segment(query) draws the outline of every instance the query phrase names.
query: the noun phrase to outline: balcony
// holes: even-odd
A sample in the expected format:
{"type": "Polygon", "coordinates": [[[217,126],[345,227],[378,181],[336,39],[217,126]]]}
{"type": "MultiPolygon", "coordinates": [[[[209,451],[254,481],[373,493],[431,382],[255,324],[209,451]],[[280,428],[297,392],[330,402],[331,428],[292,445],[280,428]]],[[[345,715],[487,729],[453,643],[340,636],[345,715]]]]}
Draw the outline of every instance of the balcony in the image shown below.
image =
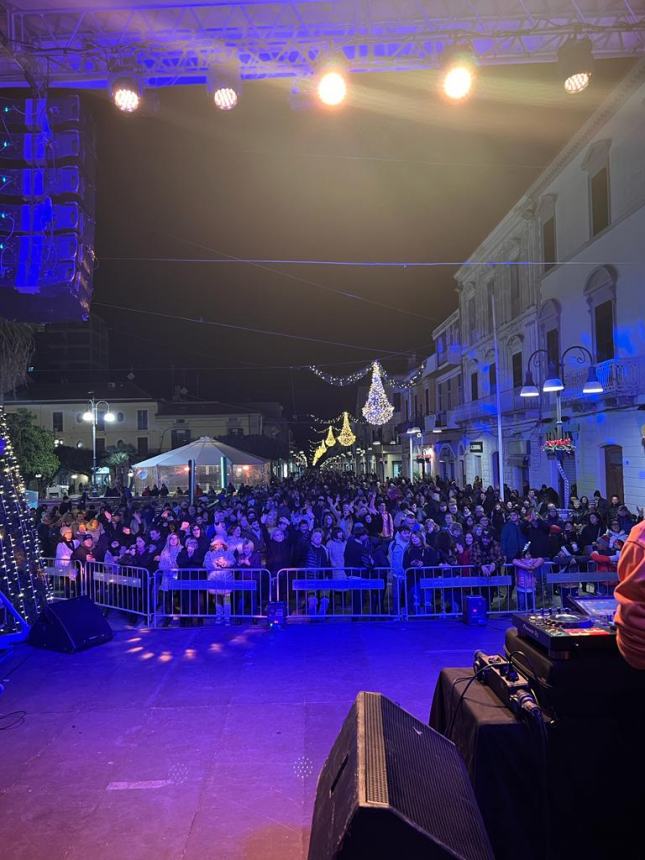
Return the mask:
{"type": "MultiPolygon", "coordinates": [[[[584,396],[587,403],[608,398],[632,398],[645,392],[645,355],[632,358],[623,358],[613,359],[596,365],[597,376],[603,388],[603,393],[595,396],[584,396]]],[[[567,367],[564,380],[565,388],[562,395],[563,403],[572,403],[580,400],[583,386],[587,380],[588,366],[584,365],[579,368],[572,369],[567,367]]]]}
{"type": "Polygon", "coordinates": [[[461,365],[462,353],[462,347],[455,343],[448,344],[444,349],[439,349],[439,343],[437,343],[436,360],[436,372],[445,372],[453,368],[461,365]]]}
{"type": "MultiPolygon", "coordinates": [[[[482,421],[497,417],[497,402],[496,395],[492,394],[458,406],[451,413],[456,423],[461,424],[472,421],[482,421]]],[[[500,393],[500,402],[502,414],[522,413],[526,415],[538,413],[539,408],[539,397],[534,400],[520,397],[519,389],[508,389],[500,393]]]]}

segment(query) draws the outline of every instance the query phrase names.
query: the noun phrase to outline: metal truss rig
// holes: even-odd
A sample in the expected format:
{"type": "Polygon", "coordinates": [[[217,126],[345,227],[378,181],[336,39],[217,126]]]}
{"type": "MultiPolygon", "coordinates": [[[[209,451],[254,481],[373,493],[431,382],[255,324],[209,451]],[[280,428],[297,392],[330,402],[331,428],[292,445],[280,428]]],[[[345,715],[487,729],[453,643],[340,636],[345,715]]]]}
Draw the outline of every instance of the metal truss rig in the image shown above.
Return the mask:
{"type": "Polygon", "coordinates": [[[443,48],[456,42],[470,44],[483,64],[553,62],[560,46],[574,34],[590,37],[596,58],[635,56],[645,52],[645,0],[330,0],[207,2],[117,2],[113,5],[67,0],[67,6],[44,0],[19,0],[20,7],[5,5],[0,62],[0,86],[24,85],[26,76],[42,80],[50,86],[104,87],[113,71],[124,68],[141,76],[144,84],[151,87],[204,83],[209,65],[239,55],[244,78],[300,77],[310,75],[319,55],[342,51],[352,72],[403,71],[436,67],[443,48]]]}

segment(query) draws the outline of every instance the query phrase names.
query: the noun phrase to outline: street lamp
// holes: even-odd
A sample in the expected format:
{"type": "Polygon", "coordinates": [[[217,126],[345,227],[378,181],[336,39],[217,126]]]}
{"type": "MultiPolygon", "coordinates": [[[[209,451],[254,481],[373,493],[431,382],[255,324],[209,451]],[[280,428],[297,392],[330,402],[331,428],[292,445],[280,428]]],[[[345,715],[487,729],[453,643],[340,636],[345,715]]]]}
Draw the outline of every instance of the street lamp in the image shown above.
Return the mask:
{"type": "MultiPolygon", "coordinates": [[[[602,393],[604,389],[598,378],[592,354],[589,349],[581,345],[573,345],[565,350],[560,357],[558,363],[550,363],[548,374],[542,386],[542,392],[547,393],[556,393],[556,425],[562,425],[561,393],[564,389],[564,359],[571,352],[577,352],[576,361],[581,364],[588,360],[589,364],[588,376],[581,392],[586,395],[602,393]]],[[[540,392],[534,380],[531,368],[534,358],[539,354],[549,355],[546,349],[537,349],[530,356],[527,363],[527,370],[525,378],[525,383],[520,392],[520,396],[524,398],[531,398],[538,397],[540,392]]]]}
{"type": "Polygon", "coordinates": [[[94,494],[96,491],[96,471],[97,467],[96,462],[96,432],[99,410],[103,410],[103,420],[109,423],[113,423],[116,419],[115,415],[110,410],[109,403],[105,400],[95,400],[93,396],[93,392],[90,392],[90,398],[87,409],[82,416],[83,421],[87,422],[92,424],[92,489],[94,494]]]}
{"type": "Polygon", "coordinates": [[[409,438],[409,464],[410,480],[412,483],[413,477],[413,438],[421,435],[421,429],[416,426],[410,428],[406,431],[409,438]]]}

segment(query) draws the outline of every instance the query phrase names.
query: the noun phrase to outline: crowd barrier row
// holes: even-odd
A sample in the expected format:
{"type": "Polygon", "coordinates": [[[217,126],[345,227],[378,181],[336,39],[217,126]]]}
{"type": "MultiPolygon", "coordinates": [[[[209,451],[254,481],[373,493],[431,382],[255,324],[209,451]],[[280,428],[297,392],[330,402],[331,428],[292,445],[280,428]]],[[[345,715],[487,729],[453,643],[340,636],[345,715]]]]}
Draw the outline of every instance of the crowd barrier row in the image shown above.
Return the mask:
{"type": "Polygon", "coordinates": [[[489,614],[500,615],[519,610],[560,607],[566,596],[589,592],[610,594],[617,581],[617,573],[597,571],[591,562],[580,561],[575,569],[563,569],[557,563],[547,562],[534,573],[534,588],[517,589],[514,565],[500,565],[488,576],[479,567],[460,565],[455,566],[411,567],[398,576],[388,567],[360,568],[284,568],[272,573],[266,568],[239,568],[210,571],[199,568],[149,572],[146,568],[90,562],[83,565],[72,561],[47,559],[45,569],[55,599],[63,599],[86,595],[103,608],[124,611],[140,617],[150,626],[165,625],[172,619],[212,619],[219,621],[263,619],[267,617],[269,603],[279,601],[290,619],[335,618],[392,619],[454,617],[462,614],[467,596],[484,597],[489,614]]]}

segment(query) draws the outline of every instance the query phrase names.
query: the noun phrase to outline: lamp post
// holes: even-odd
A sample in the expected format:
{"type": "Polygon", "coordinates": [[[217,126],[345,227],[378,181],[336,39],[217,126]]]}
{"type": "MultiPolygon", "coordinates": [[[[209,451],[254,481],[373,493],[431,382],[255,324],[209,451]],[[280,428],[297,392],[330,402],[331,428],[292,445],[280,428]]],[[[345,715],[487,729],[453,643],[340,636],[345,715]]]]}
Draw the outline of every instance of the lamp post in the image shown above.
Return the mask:
{"type": "Polygon", "coordinates": [[[421,430],[418,426],[413,426],[406,431],[409,438],[409,464],[410,482],[414,481],[413,480],[413,438],[417,437],[421,435],[421,430]]]}
{"type": "MultiPolygon", "coordinates": [[[[556,394],[556,424],[559,428],[562,424],[561,393],[564,389],[564,360],[569,353],[577,352],[576,362],[583,364],[587,359],[589,363],[588,377],[582,389],[582,394],[593,394],[602,393],[604,389],[598,378],[592,354],[589,349],[581,345],[573,345],[564,350],[557,362],[549,364],[547,377],[542,386],[542,392],[547,393],[552,392],[556,394]]],[[[546,349],[537,349],[530,356],[527,363],[527,370],[525,378],[525,383],[520,392],[520,396],[526,398],[538,397],[540,392],[534,381],[531,366],[536,356],[540,354],[546,355],[548,360],[549,355],[546,349]]]]}
{"type": "Polygon", "coordinates": [[[96,432],[98,420],[99,410],[103,410],[103,420],[109,423],[115,422],[115,416],[110,410],[109,403],[105,400],[95,400],[93,396],[93,392],[90,392],[90,397],[87,410],[82,414],[82,420],[92,424],[92,490],[94,495],[96,492],[96,471],[97,467],[96,460],[96,432]]]}

